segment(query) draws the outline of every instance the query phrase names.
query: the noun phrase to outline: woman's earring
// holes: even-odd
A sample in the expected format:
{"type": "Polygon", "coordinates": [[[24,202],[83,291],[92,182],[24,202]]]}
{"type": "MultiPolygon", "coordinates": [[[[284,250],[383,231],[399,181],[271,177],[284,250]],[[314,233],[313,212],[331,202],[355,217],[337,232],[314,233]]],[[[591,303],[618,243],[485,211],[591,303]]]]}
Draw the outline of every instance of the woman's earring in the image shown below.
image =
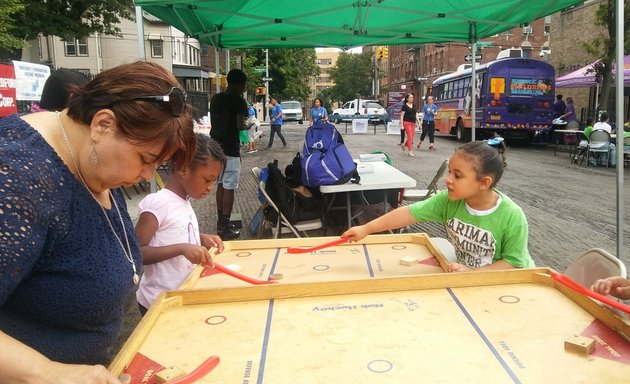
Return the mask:
{"type": "Polygon", "coordinates": [[[90,148],[89,154],[88,156],[89,162],[91,165],[95,165],[98,164],[98,156],[95,150],[94,146],[94,142],[92,141],[90,148]]]}

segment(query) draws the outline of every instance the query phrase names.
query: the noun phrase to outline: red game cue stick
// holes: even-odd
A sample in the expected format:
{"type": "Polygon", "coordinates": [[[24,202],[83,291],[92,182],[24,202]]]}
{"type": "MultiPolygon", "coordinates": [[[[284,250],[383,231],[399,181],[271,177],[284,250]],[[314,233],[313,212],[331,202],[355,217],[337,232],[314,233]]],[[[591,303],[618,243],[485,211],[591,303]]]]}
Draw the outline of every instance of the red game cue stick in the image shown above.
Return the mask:
{"type": "Polygon", "coordinates": [[[329,242],[324,243],[311,247],[306,248],[298,247],[289,247],[286,251],[290,254],[299,254],[313,252],[325,248],[333,246],[342,244],[348,241],[348,237],[341,237],[329,242]]]}
{"type": "Polygon", "coordinates": [[[562,274],[555,272],[551,272],[551,275],[554,280],[572,289],[577,292],[595,299],[603,303],[621,311],[630,314],[630,306],[624,304],[608,297],[600,294],[589,289],[583,286],[572,280],[568,277],[562,274]]]}
{"type": "Polygon", "coordinates": [[[219,356],[213,355],[200,364],[197,368],[187,375],[170,381],[166,382],[166,384],[191,384],[201,379],[208,374],[219,364],[220,360],[219,356]]]}
{"type": "Polygon", "coordinates": [[[246,282],[254,285],[271,284],[277,283],[277,281],[258,280],[242,274],[236,272],[219,264],[215,263],[214,262],[214,266],[205,266],[208,268],[213,268],[220,272],[224,273],[231,276],[246,282]]]}

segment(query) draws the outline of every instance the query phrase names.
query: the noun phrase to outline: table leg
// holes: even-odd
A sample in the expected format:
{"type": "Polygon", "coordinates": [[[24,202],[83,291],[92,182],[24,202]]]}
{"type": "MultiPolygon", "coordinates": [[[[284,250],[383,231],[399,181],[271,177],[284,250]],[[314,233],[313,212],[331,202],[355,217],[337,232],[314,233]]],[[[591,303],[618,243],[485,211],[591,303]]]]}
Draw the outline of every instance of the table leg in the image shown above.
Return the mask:
{"type": "Polygon", "coordinates": [[[351,202],[351,192],[346,192],[346,200],[347,220],[347,227],[348,229],[351,228],[352,224],[351,202]]]}

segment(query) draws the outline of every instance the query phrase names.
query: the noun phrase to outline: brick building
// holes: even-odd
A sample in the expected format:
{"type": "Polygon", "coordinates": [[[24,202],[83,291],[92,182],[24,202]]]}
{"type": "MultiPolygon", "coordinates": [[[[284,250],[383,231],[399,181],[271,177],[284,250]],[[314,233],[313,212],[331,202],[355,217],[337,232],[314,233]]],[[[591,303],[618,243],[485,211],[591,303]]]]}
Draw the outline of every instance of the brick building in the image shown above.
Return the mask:
{"type": "MultiPolygon", "coordinates": [[[[434,80],[443,75],[454,72],[463,64],[471,64],[464,58],[472,53],[470,44],[463,42],[451,42],[440,44],[428,44],[412,46],[389,46],[389,69],[385,87],[381,87],[381,95],[385,95],[390,91],[395,92],[400,91],[411,92],[417,100],[431,93],[431,85],[434,80]]],[[[522,50],[523,57],[529,57],[546,60],[550,45],[550,31],[551,17],[534,21],[528,25],[510,30],[483,40],[493,45],[488,47],[478,47],[477,53],[481,58],[478,63],[483,64],[495,60],[500,51],[507,49],[513,49],[522,50]]]]}
{"type": "MultiPolygon", "coordinates": [[[[587,0],[583,4],[552,15],[551,20],[551,28],[553,32],[553,39],[550,46],[553,53],[549,60],[556,70],[556,76],[559,77],[583,67],[594,61],[598,58],[587,53],[582,44],[593,39],[595,35],[608,34],[602,27],[594,25],[595,14],[602,0],[587,0]]],[[[558,88],[556,92],[573,98],[578,119],[583,120],[589,116],[593,116],[595,107],[595,88],[578,88],[562,89],[558,88]]]]}

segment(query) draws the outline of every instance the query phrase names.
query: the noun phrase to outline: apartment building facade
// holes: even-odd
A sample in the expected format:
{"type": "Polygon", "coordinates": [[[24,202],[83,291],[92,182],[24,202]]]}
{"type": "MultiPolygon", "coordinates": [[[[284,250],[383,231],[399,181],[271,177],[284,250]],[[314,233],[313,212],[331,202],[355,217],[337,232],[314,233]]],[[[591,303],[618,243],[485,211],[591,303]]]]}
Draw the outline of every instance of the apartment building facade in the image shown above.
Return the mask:
{"type": "Polygon", "coordinates": [[[211,72],[201,64],[201,44],[195,39],[189,38],[182,32],[143,11],[143,37],[145,58],[140,54],[138,30],[135,20],[122,19],[119,25],[122,34],[118,36],[95,34],[82,38],[71,38],[64,40],[56,36],[40,36],[35,40],[31,41],[28,47],[23,50],[22,61],[48,65],[53,69],[62,68],[74,69],[92,77],[105,70],[122,64],[144,59],[157,63],[170,70],[177,78],[186,90],[190,101],[201,116],[207,114],[211,72]]]}

